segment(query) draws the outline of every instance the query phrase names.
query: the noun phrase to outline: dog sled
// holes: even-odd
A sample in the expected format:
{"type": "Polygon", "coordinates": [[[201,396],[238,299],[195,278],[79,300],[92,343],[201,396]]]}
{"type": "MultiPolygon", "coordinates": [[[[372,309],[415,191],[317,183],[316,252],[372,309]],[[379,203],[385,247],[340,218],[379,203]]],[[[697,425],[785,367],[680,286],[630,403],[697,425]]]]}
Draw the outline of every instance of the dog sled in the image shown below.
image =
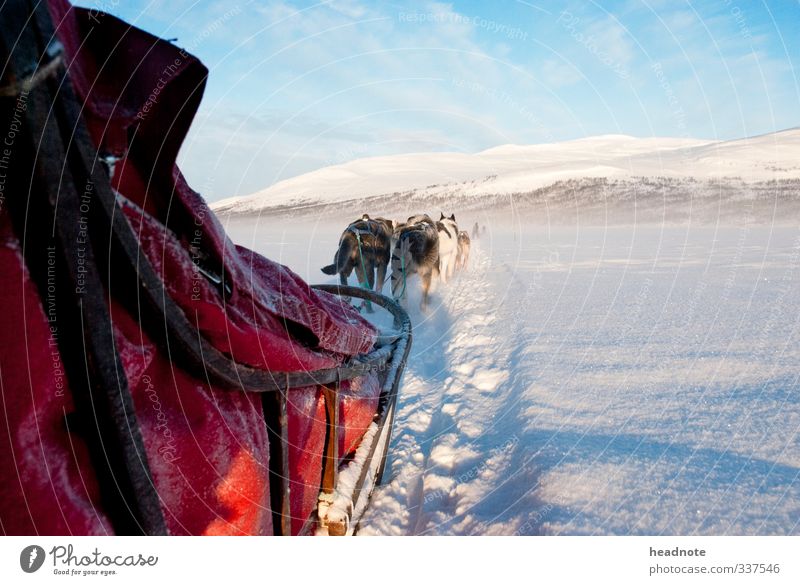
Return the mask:
{"type": "Polygon", "coordinates": [[[66,0],[9,0],[0,7],[3,71],[0,89],[0,188],[0,265],[4,282],[1,290],[0,403],[0,471],[4,480],[0,502],[0,525],[6,534],[80,535],[85,534],[352,535],[386,464],[398,389],[411,345],[411,321],[397,302],[363,288],[332,285],[309,286],[286,268],[231,242],[201,197],[189,187],[174,162],[201,98],[207,70],[190,54],[106,14],[72,7],[66,0]],[[341,297],[361,298],[392,313],[395,327],[389,332],[378,331],[341,297]]]}

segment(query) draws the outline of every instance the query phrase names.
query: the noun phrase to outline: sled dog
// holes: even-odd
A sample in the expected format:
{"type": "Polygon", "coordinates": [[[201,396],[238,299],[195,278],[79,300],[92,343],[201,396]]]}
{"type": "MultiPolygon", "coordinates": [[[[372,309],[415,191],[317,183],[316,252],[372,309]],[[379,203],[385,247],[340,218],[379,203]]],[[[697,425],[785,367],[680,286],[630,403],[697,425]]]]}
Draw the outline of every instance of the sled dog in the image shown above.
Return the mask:
{"type": "Polygon", "coordinates": [[[442,281],[446,283],[453,275],[456,265],[456,261],[458,250],[458,235],[459,231],[456,222],[454,213],[449,217],[445,217],[442,212],[440,220],[436,223],[439,241],[439,253],[440,263],[439,268],[442,281]]]}
{"type": "Polygon", "coordinates": [[[339,273],[341,284],[346,285],[348,278],[354,269],[359,284],[381,293],[384,283],[391,253],[391,245],[393,226],[393,221],[380,218],[372,219],[365,213],[361,219],[354,221],[344,230],[339,242],[339,247],[335,254],[333,263],[321,269],[323,273],[331,275],[339,273]]]}
{"type": "Polygon", "coordinates": [[[458,248],[456,262],[456,269],[462,270],[462,269],[466,268],[470,253],[471,242],[469,234],[465,231],[460,231],[458,234],[458,248]]]}
{"type": "Polygon", "coordinates": [[[406,222],[406,225],[410,225],[424,223],[435,227],[435,222],[426,214],[419,214],[409,217],[406,222]]]}
{"type": "Polygon", "coordinates": [[[432,278],[439,274],[439,241],[436,225],[427,215],[411,217],[404,226],[400,227],[396,235],[396,241],[392,254],[392,271],[391,278],[392,294],[395,299],[405,301],[407,294],[407,283],[412,275],[418,274],[422,283],[422,295],[421,308],[424,312],[427,308],[428,298],[432,278]]]}

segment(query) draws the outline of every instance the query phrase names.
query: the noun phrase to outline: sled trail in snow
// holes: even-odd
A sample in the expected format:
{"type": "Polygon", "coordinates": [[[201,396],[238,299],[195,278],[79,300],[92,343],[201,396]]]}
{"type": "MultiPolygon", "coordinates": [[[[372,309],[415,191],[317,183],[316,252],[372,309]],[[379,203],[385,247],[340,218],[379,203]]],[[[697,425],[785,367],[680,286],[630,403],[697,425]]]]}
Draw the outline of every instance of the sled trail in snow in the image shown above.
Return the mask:
{"type": "Polygon", "coordinates": [[[521,307],[521,300],[514,289],[499,290],[488,257],[477,250],[473,255],[470,269],[437,291],[438,301],[426,316],[414,309],[414,298],[410,302],[412,318],[417,322],[414,344],[398,405],[396,428],[384,484],[373,495],[371,507],[361,524],[360,534],[486,534],[494,531],[508,532],[509,526],[501,520],[512,515],[517,524],[525,515],[519,509],[533,506],[532,493],[518,486],[533,486],[532,468],[521,465],[520,439],[514,433],[513,354],[523,341],[521,322],[513,316],[521,307]],[[510,331],[498,323],[511,324],[510,331]]]}

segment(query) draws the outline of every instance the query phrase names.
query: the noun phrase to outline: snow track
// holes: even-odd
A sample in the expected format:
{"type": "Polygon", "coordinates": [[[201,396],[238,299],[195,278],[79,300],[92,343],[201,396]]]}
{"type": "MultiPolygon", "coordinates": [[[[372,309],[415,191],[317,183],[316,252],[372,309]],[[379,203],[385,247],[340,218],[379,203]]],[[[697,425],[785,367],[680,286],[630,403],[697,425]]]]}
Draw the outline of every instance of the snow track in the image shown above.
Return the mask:
{"type": "Polygon", "coordinates": [[[419,323],[415,330],[415,342],[399,403],[396,431],[391,451],[389,476],[373,495],[372,505],[362,521],[360,534],[480,534],[509,532],[515,523],[507,524],[502,521],[513,509],[517,525],[525,514],[519,514],[519,508],[533,505],[532,493],[518,486],[534,485],[532,470],[524,464],[519,437],[513,433],[513,390],[520,381],[512,378],[521,374],[513,369],[515,351],[524,346],[522,320],[513,318],[522,308],[521,289],[499,291],[487,256],[478,250],[473,252],[470,268],[437,292],[439,301],[426,317],[412,310],[413,318],[419,323]],[[501,323],[513,324],[511,330],[504,329],[501,323]]]}
{"type": "MultiPolygon", "coordinates": [[[[359,534],[800,534],[800,230],[752,225],[744,218],[742,225],[724,227],[656,226],[528,228],[515,234],[499,222],[474,245],[469,269],[433,291],[428,314],[420,314],[417,280],[409,282],[414,344],[401,388],[386,472],[359,527],[359,534]]],[[[313,283],[321,280],[319,268],[329,262],[340,233],[336,225],[265,222],[256,226],[243,220],[234,229],[234,239],[288,265],[313,283]]]]}

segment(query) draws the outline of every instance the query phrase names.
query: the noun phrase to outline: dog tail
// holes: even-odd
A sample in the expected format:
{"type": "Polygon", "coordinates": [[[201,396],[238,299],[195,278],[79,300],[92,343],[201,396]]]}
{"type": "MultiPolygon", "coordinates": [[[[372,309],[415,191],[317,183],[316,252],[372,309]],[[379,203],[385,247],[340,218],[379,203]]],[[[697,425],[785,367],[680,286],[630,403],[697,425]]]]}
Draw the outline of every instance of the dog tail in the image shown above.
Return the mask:
{"type": "Polygon", "coordinates": [[[344,269],[353,250],[353,238],[345,236],[340,241],[340,245],[338,250],[335,255],[333,264],[326,266],[321,269],[324,274],[333,275],[339,273],[344,269]]]}

